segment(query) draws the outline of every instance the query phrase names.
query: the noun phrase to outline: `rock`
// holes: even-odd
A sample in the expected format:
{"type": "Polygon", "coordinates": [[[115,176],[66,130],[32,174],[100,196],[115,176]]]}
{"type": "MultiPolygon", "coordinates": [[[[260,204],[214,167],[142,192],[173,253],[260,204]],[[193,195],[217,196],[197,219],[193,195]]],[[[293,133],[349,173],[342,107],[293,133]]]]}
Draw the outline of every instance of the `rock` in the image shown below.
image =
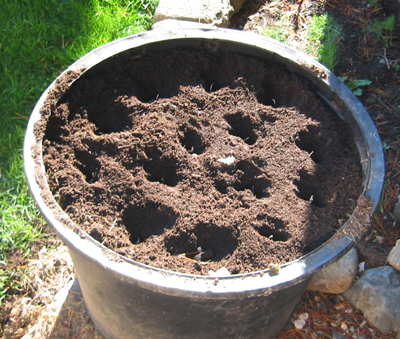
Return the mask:
{"type": "Polygon", "coordinates": [[[328,308],[327,307],[325,303],[323,302],[317,302],[316,304],[319,309],[323,311],[327,311],[328,308]]]}
{"type": "Polygon", "coordinates": [[[398,240],[397,240],[396,244],[391,251],[388,256],[388,262],[391,266],[400,271],[400,239],[398,240]]]}
{"type": "Polygon", "coordinates": [[[189,1],[183,0],[160,0],[158,7],[157,7],[154,15],[153,24],[154,24],[167,19],[172,19],[210,24],[221,27],[228,27],[230,23],[229,20],[234,11],[229,0],[193,0],[189,1]]]}
{"type": "Polygon", "coordinates": [[[344,295],[349,302],[363,312],[365,318],[381,331],[385,332],[389,331],[400,332],[400,310],[398,306],[400,305],[400,272],[390,266],[383,266],[367,270],[344,294],[344,295]]]}
{"type": "Polygon", "coordinates": [[[302,319],[306,321],[307,319],[308,321],[309,315],[307,312],[305,312],[300,314],[296,317],[299,319],[302,319]]]}
{"type": "Polygon", "coordinates": [[[297,320],[294,320],[293,323],[296,329],[303,329],[306,324],[307,321],[309,317],[309,314],[306,312],[305,312],[297,315],[297,320]]]}
{"type": "Polygon", "coordinates": [[[198,23],[191,21],[187,21],[172,19],[166,19],[161,21],[160,21],[153,24],[152,29],[162,29],[191,28],[193,28],[212,27],[212,25],[202,23],[198,23]]]}
{"type": "Polygon", "coordinates": [[[337,261],[325,267],[314,275],[310,283],[306,289],[316,291],[327,293],[342,293],[348,289],[352,284],[357,273],[358,265],[358,256],[357,252],[353,247],[347,254],[337,261]]]}
{"type": "Polygon", "coordinates": [[[306,321],[303,319],[298,319],[294,321],[294,324],[295,328],[299,330],[299,329],[303,329],[306,324],[306,321]]]}

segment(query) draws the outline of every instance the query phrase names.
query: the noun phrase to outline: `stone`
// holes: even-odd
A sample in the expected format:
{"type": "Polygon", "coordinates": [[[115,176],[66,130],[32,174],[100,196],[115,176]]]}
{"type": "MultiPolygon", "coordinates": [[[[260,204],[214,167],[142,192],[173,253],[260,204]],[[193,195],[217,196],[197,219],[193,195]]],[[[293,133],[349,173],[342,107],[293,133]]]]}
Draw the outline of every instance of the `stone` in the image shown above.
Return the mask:
{"type": "Polygon", "coordinates": [[[299,329],[303,329],[306,324],[306,321],[303,319],[298,319],[294,321],[294,324],[295,328],[299,330],[299,329]]]}
{"type": "Polygon", "coordinates": [[[306,321],[306,319],[307,321],[309,317],[309,313],[305,312],[301,313],[297,316],[298,319],[302,319],[306,321]]]}
{"type": "Polygon", "coordinates": [[[396,269],[400,271],[400,239],[396,241],[396,245],[393,248],[389,254],[387,259],[389,264],[396,269]]]}
{"type": "Polygon", "coordinates": [[[191,21],[187,21],[172,19],[167,19],[160,21],[153,24],[152,28],[153,30],[158,29],[175,29],[194,28],[204,28],[211,27],[213,26],[209,24],[199,23],[191,21]]]}
{"type": "Polygon", "coordinates": [[[308,290],[317,291],[325,293],[336,293],[334,294],[342,293],[348,289],[352,284],[357,273],[358,265],[358,256],[357,251],[353,248],[345,255],[340,259],[328,265],[314,275],[307,288],[308,290]]]}
{"type": "Polygon", "coordinates": [[[209,24],[220,27],[228,27],[230,23],[229,21],[234,11],[234,9],[229,0],[193,0],[189,1],[185,0],[160,0],[158,7],[157,7],[154,15],[153,24],[167,19],[171,19],[195,22],[209,24]]]}
{"type": "Polygon", "coordinates": [[[361,276],[348,290],[344,292],[344,296],[350,303],[361,311],[366,319],[381,331],[386,332],[391,331],[400,332],[400,272],[390,266],[383,266],[366,270],[361,276]]]}

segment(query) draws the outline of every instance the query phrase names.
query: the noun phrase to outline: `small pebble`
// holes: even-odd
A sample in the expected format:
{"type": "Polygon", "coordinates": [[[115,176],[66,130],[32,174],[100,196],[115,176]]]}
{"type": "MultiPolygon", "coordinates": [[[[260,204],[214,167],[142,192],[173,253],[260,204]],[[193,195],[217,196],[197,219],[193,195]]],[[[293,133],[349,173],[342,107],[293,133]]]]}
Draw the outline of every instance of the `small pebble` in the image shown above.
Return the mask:
{"type": "Polygon", "coordinates": [[[345,339],[345,337],[342,333],[338,332],[334,331],[336,332],[333,332],[332,337],[334,339],[345,339]]]}
{"type": "Polygon", "coordinates": [[[296,329],[303,329],[306,323],[307,322],[303,319],[298,319],[294,321],[294,325],[296,329]]]}
{"type": "Polygon", "coordinates": [[[344,318],[348,323],[352,323],[354,321],[353,317],[349,314],[346,314],[344,317],[344,318]]]}
{"type": "Polygon", "coordinates": [[[346,307],[344,305],[340,304],[338,305],[336,305],[335,308],[337,310],[342,310],[346,307]]]}
{"type": "Polygon", "coordinates": [[[343,320],[343,316],[340,314],[335,314],[334,317],[335,317],[335,321],[338,322],[342,322],[343,320]]]}
{"type": "Polygon", "coordinates": [[[364,319],[361,324],[359,326],[360,329],[364,329],[366,327],[367,323],[366,319],[365,321],[364,319]]]}
{"type": "Polygon", "coordinates": [[[300,314],[296,317],[299,319],[308,320],[309,316],[310,315],[306,312],[300,314]]]}
{"type": "Polygon", "coordinates": [[[365,270],[365,262],[361,262],[360,264],[359,262],[358,269],[359,273],[363,273],[365,270]]]}
{"type": "Polygon", "coordinates": [[[340,327],[343,331],[346,331],[348,329],[348,325],[346,323],[342,323],[340,327]]]}
{"type": "Polygon", "coordinates": [[[280,265],[276,264],[269,264],[268,269],[269,269],[269,273],[271,276],[276,275],[278,275],[280,272],[280,265]]]}

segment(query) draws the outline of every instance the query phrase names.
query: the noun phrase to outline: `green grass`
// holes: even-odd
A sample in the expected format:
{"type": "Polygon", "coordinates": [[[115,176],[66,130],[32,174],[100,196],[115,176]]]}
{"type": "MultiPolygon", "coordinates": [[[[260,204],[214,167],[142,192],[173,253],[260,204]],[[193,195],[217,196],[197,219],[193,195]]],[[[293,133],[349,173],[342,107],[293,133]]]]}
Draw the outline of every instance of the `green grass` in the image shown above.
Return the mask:
{"type": "Polygon", "coordinates": [[[396,20],[395,15],[393,14],[382,21],[375,19],[363,30],[370,33],[377,42],[381,41],[387,49],[389,47],[392,45],[393,35],[393,31],[396,20]]]}
{"type": "MultiPolygon", "coordinates": [[[[333,72],[338,60],[338,43],[340,36],[342,27],[328,12],[323,15],[314,15],[309,23],[308,32],[306,36],[306,44],[304,48],[305,52],[311,55],[323,64],[333,72]]],[[[275,39],[283,43],[291,44],[288,42],[288,38],[295,30],[293,24],[281,17],[272,24],[266,26],[262,29],[261,34],[275,39]]]]}
{"type": "Polygon", "coordinates": [[[283,19],[278,19],[274,24],[265,26],[262,30],[261,33],[263,35],[274,39],[280,42],[285,43],[287,42],[287,35],[289,34],[290,30],[290,23],[283,19]]]}
{"type": "Polygon", "coordinates": [[[113,40],[151,28],[153,14],[158,0],[134,0],[129,2],[120,0],[0,0],[0,96],[0,262],[0,300],[4,299],[6,287],[15,272],[10,272],[6,265],[8,251],[12,249],[22,249],[25,255],[29,255],[29,244],[40,235],[33,225],[33,220],[41,218],[28,191],[23,171],[22,148],[25,129],[30,113],[41,94],[57,75],[77,59],[96,47],[113,40]]]}
{"type": "Polygon", "coordinates": [[[327,13],[323,15],[314,15],[309,26],[308,39],[309,42],[305,49],[306,52],[314,56],[323,64],[333,72],[338,62],[338,42],[341,32],[341,27],[332,16],[327,13]]]}

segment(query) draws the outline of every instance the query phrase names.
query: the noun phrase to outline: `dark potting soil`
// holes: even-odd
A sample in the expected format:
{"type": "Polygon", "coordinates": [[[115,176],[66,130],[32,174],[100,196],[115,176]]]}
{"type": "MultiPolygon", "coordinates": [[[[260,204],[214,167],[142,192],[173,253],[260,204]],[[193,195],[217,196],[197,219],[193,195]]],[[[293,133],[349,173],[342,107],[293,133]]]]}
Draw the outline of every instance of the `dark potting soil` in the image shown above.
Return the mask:
{"type": "Polygon", "coordinates": [[[97,72],[89,71],[69,87],[70,77],[66,76],[58,81],[42,111],[43,118],[36,126],[37,137],[43,140],[43,155],[50,188],[57,201],[79,227],[101,243],[126,257],[155,267],[195,274],[203,274],[225,267],[233,274],[249,272],[268,268],[270,264],[281,264],[305,255],[330,238],[352,213],[362,192],[363,177],[358,153],[350,130],[320,99],[310,84],[279,66],[250,57],[210,50],[180,49],[134,56],[127,52],[107,63],[97,72]]]}

